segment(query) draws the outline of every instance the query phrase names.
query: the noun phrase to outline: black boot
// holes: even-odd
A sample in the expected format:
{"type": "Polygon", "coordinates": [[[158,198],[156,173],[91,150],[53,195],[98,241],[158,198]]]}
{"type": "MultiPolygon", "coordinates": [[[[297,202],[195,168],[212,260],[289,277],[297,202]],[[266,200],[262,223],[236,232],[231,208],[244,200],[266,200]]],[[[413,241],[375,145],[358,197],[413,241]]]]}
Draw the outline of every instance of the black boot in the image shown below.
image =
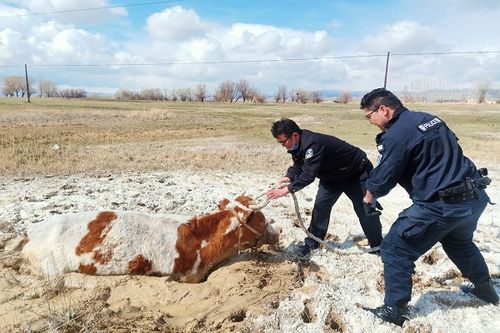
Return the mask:
{"type": "Polygon", "coordinates": [[[383,320],[394,324],[399,326],[403,326],[404,321],[409,320],[406,314],[407,311],[407,307],[392,307],[384,304],[384,305],[374,309],[364,308],[383,320]]]}
{"type": "Polygon", "coordinates": [[[486,281],[476,283],[461,287],[462,290],[466,293],[471,293],[477,297],[489,303],[494,304],[498,304],[499,300],[499,297],[494,288],[492,282],[491,278],[486,281]]]}
{"type": "Polygon", "coordinates": [[[301,244],[297,246],[295,251],[299,257],[307,257],[310,253],[312,250],[312,248],[305,244],[301,244]]]}

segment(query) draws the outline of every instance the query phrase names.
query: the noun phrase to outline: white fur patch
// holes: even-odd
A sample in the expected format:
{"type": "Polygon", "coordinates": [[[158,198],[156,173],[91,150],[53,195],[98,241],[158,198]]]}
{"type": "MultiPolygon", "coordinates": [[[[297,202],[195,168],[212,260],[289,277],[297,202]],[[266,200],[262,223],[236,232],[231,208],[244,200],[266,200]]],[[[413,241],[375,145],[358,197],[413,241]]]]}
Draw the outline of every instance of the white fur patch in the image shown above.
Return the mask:
{"type": "Polygon", "coordinates": [[[77,256],[76,250],[82,238],[89,232],[88,224],[96,218],[99,212],[89,212],[54,216],[42,222],[31,225],[28,229],[28,235],[29,241],[22,250],[23,256],[27,258],[34,270],[42,274],[53,275],[77,271],[80,265],[94,264],[97,270],[96,274],[104,275],[113,274],[128,274],[128,263],[136,257],[141,255],[152,263],[152,271],[168,274],[172,272],[174,261],[178,254],[175,247],[177,239],[177,228],[182,224],[187,222],[191,217],[176,215],[151,215],[135,212],[124,212],[116,211],[117,218],[111,221],[110,227],[103,242],[99,247],[101,253],[112,253],[112,258],[105,264],[97,263],[92,257],[94,251],[77,256]]]}
{"type": "Polygon", "coordinates": [[[236,217],[232,217],[230,221],[231,221],[230,225],[227,228],[225,232],[225,234],[227,234],[237,229],[240,223],[236,217]]]}
{"type": "Polygon", "coordinates": [[[194,264],[193,263],[193,267],[190,273],[194,275],[198,273],[198,269],[201,262],[201,259],[200,252],[198,249],[197,254],[197,258],[194,264]]]}

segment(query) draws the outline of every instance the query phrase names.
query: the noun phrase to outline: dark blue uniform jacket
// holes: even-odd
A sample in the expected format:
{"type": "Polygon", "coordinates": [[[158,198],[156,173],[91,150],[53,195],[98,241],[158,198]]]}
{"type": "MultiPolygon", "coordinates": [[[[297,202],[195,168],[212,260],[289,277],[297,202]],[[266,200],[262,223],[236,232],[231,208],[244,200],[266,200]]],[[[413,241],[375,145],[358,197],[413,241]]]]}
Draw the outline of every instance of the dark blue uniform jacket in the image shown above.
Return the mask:
{"type": "Polygon", "coordinates": [[[385,131],[379,134],[376,139],[379,156],[377,165],[370,173],[369,178],[366,182],[366,188],[377,198],[385,195],[398,183],[407,191],[414,202],[430,202],[436,199],[434,194],[439,190],[452,186],[464,181],[466,177],[477,177],[478,173],[474,164],[464,155],[456,137],[441,119],[433,115],[422,112],[414,112],[402,107],[395,111],[393,119],[386,125],[385,131]]]}
{"type": "Polygon", "coordinates": [[[287,177],[290,177],[291,183],[288,188],[292,193],[300,190],[314,181],[317,176],[322,182],[333,183],[347,181],[360,174],[364,169],[366,158],[366,154],[360,149],[336,137],[307,130],[302,130],[300,142],[298,148],[288,152],[292,155],[293,165],[287,170],[287,177]]]}

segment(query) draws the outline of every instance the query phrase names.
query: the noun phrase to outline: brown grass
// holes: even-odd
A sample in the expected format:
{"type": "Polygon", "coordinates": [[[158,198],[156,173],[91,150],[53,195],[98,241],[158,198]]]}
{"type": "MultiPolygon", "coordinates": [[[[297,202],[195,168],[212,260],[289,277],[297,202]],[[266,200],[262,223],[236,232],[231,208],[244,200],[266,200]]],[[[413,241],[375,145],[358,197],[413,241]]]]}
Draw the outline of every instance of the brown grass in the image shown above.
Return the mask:
{"type": "MultiPolygon", "coordinates": [[[[261,105],[239,104],[153,102],[144,101],[88,100],[35,99],[30,105],[19,99],[0,98],[0,170],[2,174],[67,173],[88,171],[139,170],[215,169],[233,171],[254,171],[283,170],[289,162],[288,156],[270,134],[270,127],[273,121],[281,117],[293,117],[302,127],[335,135],[368,151],[371,158],[375,157],[374,138],[379,130],[363,119],[357,104],[340,105],[327,103],[317,104],[265,104],[261,105]]],[[[426,105],[409,105],[412,109],[427,110],[443,118],[457,134],[467,155],[481,162],[488,161],[493,165],[499,161],[500,143],[500,105],[463,105],[430,104],[426,105]]]]}

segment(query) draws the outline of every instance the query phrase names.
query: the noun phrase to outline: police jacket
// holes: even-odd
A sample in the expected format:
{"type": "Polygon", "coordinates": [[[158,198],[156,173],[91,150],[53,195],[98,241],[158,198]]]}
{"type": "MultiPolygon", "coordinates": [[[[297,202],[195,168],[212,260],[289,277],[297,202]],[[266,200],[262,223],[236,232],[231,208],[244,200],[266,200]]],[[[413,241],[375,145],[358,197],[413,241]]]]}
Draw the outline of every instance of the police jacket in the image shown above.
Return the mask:
{"type": "Polygon", "coordinates": [[[379,156],[377,166],[371,171],[365,187],[376,197],[384,196],[398,183],[407,191],[413,201],[422,202],[429,202],[434,200],[437,191],[454,185],[464,181],[466,177],[476,177],[478,173],[474,164],[464,155],[456,137],[443,121],[434,115],[422,112],[412,112],[403,107],[396,109],[393,117],[385,127],[385,131],[376,136],[376,140],[379,156]]]}
{"type": "Polygon", "coordinates": [[[317,176],[322,182],[329,182],[333,183],[338,182],[347,181],[360,174],[364,169],[364,165],[367,160],[366,155],[362,150],[336,137],[314,132],[307,130],[302,130],[299,146],[292,151],[288,151],[292,156],[293,164],[287,171],[287,176],[291,181],[288,187],[291,193],[300,190],[314,181],[317,176]]]}

